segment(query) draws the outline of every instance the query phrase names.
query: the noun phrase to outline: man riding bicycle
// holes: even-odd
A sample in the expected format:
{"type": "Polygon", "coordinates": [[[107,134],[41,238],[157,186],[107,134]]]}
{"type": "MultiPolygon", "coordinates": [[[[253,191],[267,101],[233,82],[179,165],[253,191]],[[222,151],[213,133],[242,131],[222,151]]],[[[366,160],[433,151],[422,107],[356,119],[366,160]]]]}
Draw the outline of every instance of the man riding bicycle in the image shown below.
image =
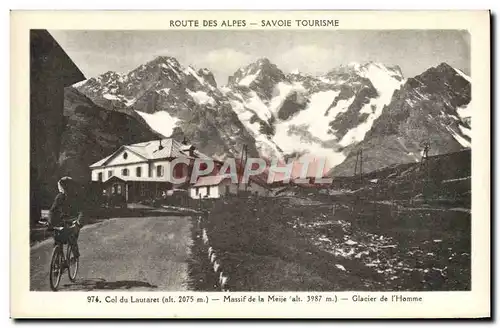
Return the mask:
{"type": "Polygon", "coordinates": [[[76,218],[77,225],[68,232],[68,243],[74,247],[74,254],[77,259],[80,255],[77,243],[81,226],[82,228],[81,219],[83,216],[82,205],[79,200],[76,184],[74,182],[71,177],[63,177],[57,183],[59,191],[49,211],[49,215],[47,221],[49,227],[62,226],[66,228],[66,224],[71,220],[76,218]]]}

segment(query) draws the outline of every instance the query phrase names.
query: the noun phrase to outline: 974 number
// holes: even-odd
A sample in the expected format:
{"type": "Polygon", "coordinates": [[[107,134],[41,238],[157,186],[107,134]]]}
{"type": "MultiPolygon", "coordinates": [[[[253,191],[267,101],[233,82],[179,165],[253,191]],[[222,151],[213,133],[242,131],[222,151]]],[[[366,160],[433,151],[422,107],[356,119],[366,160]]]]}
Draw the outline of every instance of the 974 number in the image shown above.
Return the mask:
{"type": "Polygon", "coordinates": [[[99,298],[97,297],[99,296],[87,296],[87,299],[88,303],[99,303],[101,302],[99,298]]]}

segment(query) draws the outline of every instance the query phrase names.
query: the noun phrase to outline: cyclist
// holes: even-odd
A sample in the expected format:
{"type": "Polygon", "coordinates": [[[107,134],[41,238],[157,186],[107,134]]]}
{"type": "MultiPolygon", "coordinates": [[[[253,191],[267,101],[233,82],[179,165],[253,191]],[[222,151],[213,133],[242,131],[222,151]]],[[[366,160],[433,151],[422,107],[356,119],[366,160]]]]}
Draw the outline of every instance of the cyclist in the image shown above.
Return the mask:
{"type": "Polygon", "coordinates": [[[77,259],[80,255],[77,242],[79,235],[80,228],[82,227],[81,219],[83,216],[83,212],[82,205],[79,200],[78,189],[76,185],[71,177],[63,177],[57,183],[59,192],[56,197],[50,209],[47,222],[50,227],[63,225],[68,220],[75,218],[77,218],[77,224],[74,229],[68,232],[68,243],[74,247],[74,254],[77,259]]]}

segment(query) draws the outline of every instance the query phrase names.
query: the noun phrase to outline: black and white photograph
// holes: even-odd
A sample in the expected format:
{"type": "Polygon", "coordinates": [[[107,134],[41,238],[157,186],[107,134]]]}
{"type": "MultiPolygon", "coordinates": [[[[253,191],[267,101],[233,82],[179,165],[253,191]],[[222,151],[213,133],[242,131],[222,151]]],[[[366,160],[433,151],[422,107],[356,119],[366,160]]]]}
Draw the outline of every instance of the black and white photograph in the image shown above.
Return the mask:
{"type": "Polygon", "coordinates": [[[263,315],[274,317],[436,317],[484,315],[489,287],[489,111],[488,12],[427,13],[329,12],[184,12],[100,12],[80,13],[17,14],[12,67],[16,118],[12,123],[13,168],[12,259],[19,275],[13,278],[15,313],[36,315],[67,296],[67,306],[49,312],[59,318],[83,312],[96,318],[114,316],[222,317],[263,315]]]}
{"type": "Polygon", "coordinates": [[[64,290],[253,291],[434,291],[470,290],[471,252],[471,107],[470,34],[464,30],[342,31],[159,31],[31,30],[31,173],[30,290],[64,290]],[[63,245],[54,252],[53,238],[63,245]]]}

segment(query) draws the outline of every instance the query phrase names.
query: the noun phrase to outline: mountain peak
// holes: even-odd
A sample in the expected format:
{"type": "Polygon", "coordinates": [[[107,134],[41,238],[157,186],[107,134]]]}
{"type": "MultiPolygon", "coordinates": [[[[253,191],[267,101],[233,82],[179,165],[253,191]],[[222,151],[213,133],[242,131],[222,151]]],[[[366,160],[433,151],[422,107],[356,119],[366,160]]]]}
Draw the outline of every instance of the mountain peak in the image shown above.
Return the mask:
{"type": "Polygon", "coordinates": [[[99,76],[100,79],[106,80],[114,78],[117,78],[121,75],[114,71],[108,71],[100,75],[99,76]]]}
{"type": "Polygon", "coordinates": [[[449,63],[443,62],[436,66],[436,69],[445,70],[451,70],[454,68],[448,64],[449,63]]]}
{"type": "Polygon", "coordinates": [[[374,61],[363,62],[365,63],[355,62],[351,62],[347,64],[342,64],[334,68],[328,72],[326,76],[338,79],[343,79],[343,80],[351,78],[354,76],[358,76],[367,77],[371,75],[379,76],[383,73],[382,75],[386,75],[398,81],[403,81],[404,79],[401,69],[397,66],[388,66],[383,63],[374,61]]]}
{"type": "Polygon", "coordinates": [[[265,66],[266,65],[272,65],[271,61],[266,57],[262,57],[260,58],[255,62],[259,65],[265,66]]]}
{"type": "Polygon", "coordinates": [[[176,67],[180,67],[180,65],[176,58],[174,57],[163,55],[162,56],[158,56],[146,63],[146,66],[153,66],[165,64],[171,66],[176,67]]]}
{"type": "Polygon", "coordinates": [[[205,68],[202,68],[198,70],[197,73],[199,75],[203,78],[211,85],[214,87],[217,87],[217,84],[214,75],[209,69],[205,68]]]}
{"type": "Polygon", "coordinates": [[[438,65],[430,68],[425,71],[416,77],[422,80],[434,80],[436,75],[442,78],[451,79],[457,79],[454,77],[460,77],[459,80],[465,80],[470,83],[470,78],[465,73],[460,70],[456,69],[447,63],[443,62],[438,65]]]}
{"type": "Polygon", "coordinates": [[[285,77],[284,73],[266,57],[262,57],[253,62],[237,70],[228,80],[228,84],[246,86],[261,84],[261,87],[270,90],[265,90],[265,94],[273,92],[271,86],[278,82],[282,81],[285,77]]]}

